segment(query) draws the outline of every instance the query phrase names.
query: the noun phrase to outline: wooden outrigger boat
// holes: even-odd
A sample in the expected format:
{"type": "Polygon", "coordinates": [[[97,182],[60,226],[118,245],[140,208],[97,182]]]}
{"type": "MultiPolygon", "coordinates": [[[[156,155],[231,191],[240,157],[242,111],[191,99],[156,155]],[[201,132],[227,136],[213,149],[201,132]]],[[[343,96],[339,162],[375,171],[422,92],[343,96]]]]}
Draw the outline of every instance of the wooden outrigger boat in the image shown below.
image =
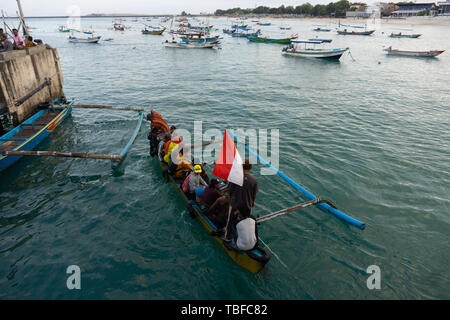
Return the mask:
{"type": "Polygon", "coordinates": [[[372,34],[376,31],[375,30],[361,31],[347,31],[347,29],[343,29],[345,30],[337,30],[337,33],[340,35],[362,35],[367,36],[372,34]]]}
{"type": "Polygon", "coordinates": [[[68,40],[72,43],[97,43],[100,41],[101,37],[102,36],[94,36],[86,38],[78,38],[73,36],[69,36],[68,40]]]}
{"type": "Polygon", "coordinates": [[[313,29],[313,31],[320,32],[329,32],[332,30],[330,29],[326,29],[318,27],[318,28],[313,29]]]}
{"type": "Polygon", "coordinates": [[[123,31],[125,30],[125,26],[123,24],[119,23],[115,23],[113,26],[114,30],[117,31],[123,31]]]}
{"type": "Polygon", "coordinates": [[[388,55],[400,55],[404,56],[421,57],[436,57],[446,51],[444,50],[440,50],[420,51],[408,51],[402,50],[392,49],[392,47],[388,47],[390,48],[382,49],[387,52],[388,55]]]}
{"type": "Polygon", "coordinates": [[[73,102],[63,103],[58,100],[56,100],[52,106],[37,112],[27,120],[2,136],[0,138],[0,172],[19,160],[23,156],[17,155],[5,155],[5,152],[12,151],[29,151],[34,148],[58,127],[58,125],[62,122],[71,114],[73,102]]]}
{"type": "MultiPolygon", "coordinates": [[[[237,264],[253,273],[257,273],[263,269],[266,264],[270,259],[270,257],[265,250],[259,247],[249,251],[242,251],[231,248],[219,237],[215,235],[215,239],[225,251],[237,264]]],[[[218,230],[212,221],[204,213],[206,208],[201,204],[187,198],[181,188],[182,181],[176,181],[173,177],[169,175],[169,180],[173,187],[175,187],[191,214],[195,216],[201,223],[208,233],[218,230]]],[[[154,157],[158,160],[160,166],[163,171],[167,169],[167,165],[159,161],[158,157],[154,157]]]]}
{"type": "Polygon", "coordinates": [[[332,41],[332,39],[316,38],[311,38],[307,40],[312,41],[319,41],[323,43],[331,43],[332,41]]]}
{"type": "MultiPolygon", "coordinates": [[[[183,178],[177,181],[169,174],[165,175],[168,180],[177,191],[187,206],[187,208],[191,215],[199,220],[204,227],[215,239],[226,252],[237,264],[253,273],[261,271],[270,259],[269,254],[257,244],[253,249],[246,251],[240,250],[231,244],[235,241],[234,240],[230,243],[223,240],[217,233],[218,229],[205,213],[207,208],[204,204],[188,199],[181,187],[185,179],[183,178]]],[[[246,145],[244,145],[246,150],[257,157],[260,162],[275,171],[279,176],[304,195],[310,199],[307,201],[285,209],[256,218],[257,223],[269,220],[273,218],[315,205],[322,209],[355,226],[361,229],[365,229],[365,224],[341,212],[330,202],[319,198],[315,196],[288,177],[282,172],[274,167],[263,159],[246,145]]],[[[163,172],[168,169],[167,165],[159,160],[158,156],[155,156],[163,172]]],[[[239,143],[237,139],[233,134],[226,131],[234,143],[239,143]]],[[[217,142],[212,142],[201,145],[203,146],[217,142]]],[[[270,250],[270,248],[265,244],[264,245],[270,250]]]]}
{"type": "Polygon", "coordinates": [[[207,37],[206,35],[205,37],[203,33],[190,33],[192,34],[187,34],[180,37],[182,41],[187,42],[200,42],[198,43],[207,42],[214,42],[219,40],[219,36],[207,37]]]}
{"type": "Polygon", "coordinates": [[[58,27],[58,31],[61,32],[66,33],[71,31],[70,29],[65,26],[61,25],[63,26],[60,26],[58,27]]]}
{"type": "Polygon", "coordinates": [[[53,104],[38,112],[18,126],[0,137],[0,171],[4,170],[24,156],[38,156],[61,157],[110,160],[112,169],[116,169],[125,159],[131,146],[134,142],[140,129],[143,119],[143,109],[139,108],[112,106],[84,105],[74,105],[72,101],[64,103],[59,100],[55,100],[53,104]],[[139,111],[139,119],[135,131],[126,146],[124,147],[119,155],[70,152],[44,151],[31,151],[47,136],[66,118],[70,115],[73,108],[92,109],[107,109],[116,110],[139,111]]]}
{"type": "Polygon", "coordinates": [[[142,30],[142,34],[149,35],[162,35],[166,29],[167,28],[158,29],[156,28],[152,30],[147,30],[146,28],[142,30]]]}
{"type": "Polygon", "coordinates": [[[343,54],[349,50],[349,48],[322,49],[311,48],[307,48],[306,45],[310,44],[314,45],[323,43],[323,41],[294,41],[292,43],[305,44],[305,48],[299,48],[299,46],[292,44],[289,46],[282,49],[282,54],[286,55],[302,57],[311,58],[334,59],[339,60],[343,54]]]}
{"type": "Polygon", "coordinates": [[[209,42],[191,42],[179,41],[181,42],[174,41],[170,41],[170,43],[167,39],[163,44],[166,47],[172,48],[193,49],[211,49],[215,47],[215,46],[219,44],[219,41],[217,40],[209,42]]]}
{"type": "Polygon", "coordinates": [[[391,35],[389,35],[389,37],[394,38],[418,38],[422,35],[420,34],[405,34],[399,33],[397,34],[391,33],[391,35]]]}
{"type": "Polygon", "coordinates": [[[292,40],[299,38],[297,34],[292,36],[288,38],[275,39],[264,37],[254,37],[250,36],[246,38],[251,42],[270,43],[285,44],[289,44],[293,41],[292,40]]]}

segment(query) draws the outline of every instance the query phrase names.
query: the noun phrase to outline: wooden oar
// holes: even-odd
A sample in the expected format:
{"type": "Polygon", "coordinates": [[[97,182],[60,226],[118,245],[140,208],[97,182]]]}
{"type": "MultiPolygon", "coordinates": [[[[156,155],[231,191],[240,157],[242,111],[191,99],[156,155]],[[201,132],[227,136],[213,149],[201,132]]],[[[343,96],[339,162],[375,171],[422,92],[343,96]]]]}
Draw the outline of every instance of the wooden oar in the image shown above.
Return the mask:
{"type": "Polygon", "coordinates": [[[98,159],[113,160],[122,160],[123,157],[119,155],[97,154],[81,153],[75,153],[69,152],[67,153],[51,151],[22,151],[18,150],[16,151],[2,151],[1,153],[6,156],[42,156],[61,157],[84,158],[98,159]]]}
{"type": "Polygon", "coordinates": [[[290,213],[297,210],[303,209],[307,207],[321,203],[326,203],[331,206],[331,207],[336,208],[332,203],[326,200],[319,198],[317,198],[303,203],[301,203],[292,207],[287,208],[261,217],[259,217],[255,220],[258,222],[266,221],[279,216],[290,213]]]}
{"type": "Polygon", "coordinates": [[[99,109],[111,109],[116,110],[135,111],[144,111],[144,109],[142,108],[131,107],[123,106],[113,106],[95,105],[72,105],[73,108],[90,109],[88,108],[99,109]]]}

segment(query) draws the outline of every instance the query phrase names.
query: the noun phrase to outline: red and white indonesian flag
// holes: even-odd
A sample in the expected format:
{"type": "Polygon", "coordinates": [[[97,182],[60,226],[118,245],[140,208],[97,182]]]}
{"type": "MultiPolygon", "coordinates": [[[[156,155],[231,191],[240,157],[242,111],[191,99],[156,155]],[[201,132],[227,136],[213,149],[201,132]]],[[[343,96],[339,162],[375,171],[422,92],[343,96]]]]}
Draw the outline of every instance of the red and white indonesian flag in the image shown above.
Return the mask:
{"type": "Polygon", "coordinates": [[[243,186],[243,179],[244,175],[243,170],[243,164],[242,160],[234,143],[233,140],[227,130],[225,131],[222,148],[213,171],[213,174],[218,177],[226,180],[240,186],[243,186]]]}

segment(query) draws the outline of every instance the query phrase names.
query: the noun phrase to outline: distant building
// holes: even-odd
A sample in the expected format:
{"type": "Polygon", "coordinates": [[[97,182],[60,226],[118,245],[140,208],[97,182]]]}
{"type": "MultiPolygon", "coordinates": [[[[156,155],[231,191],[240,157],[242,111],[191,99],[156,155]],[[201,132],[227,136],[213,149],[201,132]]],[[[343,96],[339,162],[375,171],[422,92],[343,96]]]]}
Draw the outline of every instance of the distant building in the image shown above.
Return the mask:
{"type": "Polygon", "coordinates": [[[355,18],[380,18],[380,7],[377,5],[368,5],[354,4],[350,7],[355,11],[347,11],[346,13],[346,17],[355,18]]]}
{"type": "Polygon", "coordinates": [[[438,10],[438,15],[441,16],[450,16],[450,0],[445,1],[447,2],[438,2],[439,9],[438,10]]]}
{"type": "Polygon", "coordinates": [[[398,5],[398,9],[396,11],[392,12],[391,16],[396,17],[408,17],[421,15],[428,11],[436,7],[434,2],[432,3],[424,3],[404,4],[400,4],[398,5]]]}

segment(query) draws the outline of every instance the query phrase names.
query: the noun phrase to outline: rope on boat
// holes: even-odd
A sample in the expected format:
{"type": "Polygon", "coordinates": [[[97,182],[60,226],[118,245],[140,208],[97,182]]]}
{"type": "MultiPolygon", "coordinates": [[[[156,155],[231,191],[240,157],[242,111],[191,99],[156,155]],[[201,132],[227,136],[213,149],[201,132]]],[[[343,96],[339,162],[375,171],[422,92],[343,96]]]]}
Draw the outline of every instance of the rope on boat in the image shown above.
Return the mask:
{"type": "Polygon", "coordinates": [[[327,203],[331,207],[336,209],[336,207],[330,202],[319,197],[312,200],[302,203],[296,205],[285,209],[280,210],[276,212],[262,216],[257,218],[256,221],[259,222],[267,221],[276,217],[296,211],[302,209],[307,208],[307,207],[321,203],[327,203]]]}
{"type": "Polygon", "coordinates": [[[263,241],[261,237],[257,237],[259,238],[259,242],[260,240],[264,245],[272,254],[286,269],[289,269],[286,264],[282,261],[276,253],[263,241]]]}
{"type": "Polygon", "coordinates": [[[351,54],[350,50],[348,50],[348,54],[352,59],[354,62],[356,61],[351,54]]]}

